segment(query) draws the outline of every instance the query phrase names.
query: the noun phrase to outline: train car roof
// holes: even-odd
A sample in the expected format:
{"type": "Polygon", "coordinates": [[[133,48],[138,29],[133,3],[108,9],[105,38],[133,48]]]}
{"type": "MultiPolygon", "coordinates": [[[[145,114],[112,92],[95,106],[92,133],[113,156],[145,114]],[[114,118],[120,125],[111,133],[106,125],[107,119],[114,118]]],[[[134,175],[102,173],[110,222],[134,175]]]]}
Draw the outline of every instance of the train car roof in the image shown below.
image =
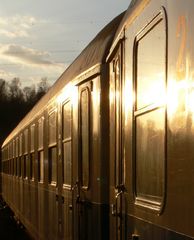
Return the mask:
{"type": "Polygon", "coordinates": [[[88,70],[92,67],[98,64],[103,64],[106,60],[108,54],[115,34],[118,27],[125,13],[125,11],[115,18],[100,31],[96,36],[89,44],[73,62],[64,72],[50,89],[32,109],[17,126],[9,135],[5,140],[2,146],[4,146],[22,130],[26,125],[30,123],[33,118],[43,109],[45,108],[50,100],[55,97],[60,90],[62,90],[65,85],[69,82],[74,79],[82,73],[88,70]]]}
{"type": "Polygon", "coordinates": [[[114,41],[113,39],[112,44],[108,57],[109,58],[112,53],[113,52],[115,47],[121,38],[123,38],[123,34],[125,27],[133,23],[133,22],[143,10],[149,3],[152,0],[132,0],[125,14],[120,23],[119,27],[118,27],[114,37],[114,41]]]}

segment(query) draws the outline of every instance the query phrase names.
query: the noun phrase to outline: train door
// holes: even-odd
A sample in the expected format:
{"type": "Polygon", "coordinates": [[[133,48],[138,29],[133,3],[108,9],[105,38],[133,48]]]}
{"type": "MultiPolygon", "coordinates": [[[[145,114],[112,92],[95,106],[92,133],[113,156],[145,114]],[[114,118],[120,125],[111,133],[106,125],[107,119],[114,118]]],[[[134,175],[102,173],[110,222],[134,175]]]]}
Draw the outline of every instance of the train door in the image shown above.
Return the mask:
{"type": "Polygon", "coordinates": [[[72,100],[68,99],[63,103],[62,108],[62,201],[63,205],[62,209],[63,215],[63,239],[71,240],[72,238],[72,130],[72,106],[71,101],[72,100]]]}
{"type": "Polygon", "coordinates": [[[124,239],[124,230],[125,218],[123,213],[125,204],[124,203],[124,167],[123,152],[123,148],[122,119],[123,106],[122,103],[122,66],[122,44],[120,44],[110,63],[110,205],[111,209],[110,214],[110,239],[119,240],[124,239]]]}
{"type": "MultiPolygon", "coordinates": [[[[47,129],[48,133],[48,171],[46,171],[46,174],[45,179],[47,176],[48,182],[48,187],[46,192],[45,193],[45,201],[47,218],[45,220],[45,229],[46,235],[48,239],[56,239],[58,235],[58,230],[60,226],[60,221],[57,220],[60,219],[59,212],[58,210],[60,206],[60,197],[59,199],[60,193],[60,176],[58,171],[58,167],[57,167],[60,161],[60,156],[58,153],[59,146],[57,129],[58,129],[58,110],[54,102],[53,104],[49,106],[48,111],[48,123],[47,121],[48,127],[47,129]]],[[[39,162],[41,165],[41,153],[39,153],[39,162]]],[[[47,152],[45,155],[46,156],[47,152]]]]}
{"type": "Polygon", "coordinates": [[[56,196],[56,200],[58,211],[58,239],[72,240],[72,106],[70,98],[65,98],[65,100],[59,103],[59,109],[60,107],[58,121],[59,130],[58,128],[59,133],[58,154],[59,155],[58,160],[58,182],[57,187],[58,191],[56,196]]]}
{"type": "Polygon", "coordinates": [[[89,215],[91,208],[90,204],[91,200],[90,172],[91,152],[90,132],[91,124],[91,87],[92,82],[87,82],[78,86],[78,101],[79,103],[76,110],[77,116],[77,121],[74,125],[75,131],[73,132],[78,134],[74,136],[74,145],[77,150],[77,155],[74,159],[73,180],[74,181],[73,188],[73,197],[74,201],[73,204],[74,226],[74,239],[85,240],[90,240],[90,233],[89,231],[91,223],[89,220],[90,216],[89,215]]]}

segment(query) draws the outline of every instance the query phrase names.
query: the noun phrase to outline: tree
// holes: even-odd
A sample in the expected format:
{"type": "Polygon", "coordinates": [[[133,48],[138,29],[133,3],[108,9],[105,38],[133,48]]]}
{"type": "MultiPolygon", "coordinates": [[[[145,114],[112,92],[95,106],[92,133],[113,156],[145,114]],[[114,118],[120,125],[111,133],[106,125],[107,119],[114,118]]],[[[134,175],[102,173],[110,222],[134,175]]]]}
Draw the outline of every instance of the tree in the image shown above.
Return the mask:
{"type": "Polygon", "coordinates": [[[46,77],[40,79],[42,80],[38,83],[37,88],[37,98],[38,100],[47,92],[50,87],[49,85],[46,77]]]}
{"type": "Polygon", "coordinates": [[[5,102],[8,96],[8,85],[4,79],[0,79],[0,103],[4,102],[4,100],[5,102]]]}
{"type": "Polygon", "coordinates": [[[21,87],[21,83],[19,78],[14,78],[9,85],[10,99],[13,101],[22,101],[23,99],[23,93],[21,87]]]}
{"type": "Polygon", "coordinates": [[[34,102],[36,98],[36,90],[35,85],[33,85],[29,87],[29,86],[24,87],[23,90],[23,97],[25,102],[32,102],[30,101],[34,102]]]}
{"type": "Polygon", "coordinates": [[[15,78],[9,83],[2,79],[0,79],[0,111],[1,115],[0,120],[0,144],[1,144],[3,140],[15,127],[18,123],[31,109],[43,95],[47,92],[49,88],[49,84],[47,82],[47,78],[42,78],[40,82],[37,87],[37,92],[35,85],[28,87],[21,88],[21,83],[19,78],[15,78]]]}

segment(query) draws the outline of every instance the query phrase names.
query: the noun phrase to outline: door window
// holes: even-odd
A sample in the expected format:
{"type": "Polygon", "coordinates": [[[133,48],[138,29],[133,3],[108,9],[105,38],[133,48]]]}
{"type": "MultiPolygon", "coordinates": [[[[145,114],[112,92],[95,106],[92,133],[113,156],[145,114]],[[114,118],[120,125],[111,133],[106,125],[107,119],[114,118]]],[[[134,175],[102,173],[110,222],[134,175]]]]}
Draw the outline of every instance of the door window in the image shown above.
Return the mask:
{"type": "Polygon", "coordinates": [[[63,125],[63,181],[64,185],[66,185],[70,186],[71,185],[71,181],[72,163],[71,150],[72,146],[71,129],[71,122],[72,118],[71,111],[71,103],[72,102],[68,101],[63,105],[62,112],[63,121],[62,119],[63,125]]]}
{"type": "Polygon", "coordinates": [[[81,149],[80,153],[81,159],[81,179],[82,187],[84,188],[88,188],[89,184],[89,168],[90,148],[90,141],[89,137],[90,131],[90,125],[89,121],[90,117],[90,90],[89,86],[88,86],[81,88],[80,95],[80,143],[81,149]]]}
{"type": "Polygon", "coordinates": [[[57,116],[56,111],[50,112],[48,121],[49,123],[49,143],[49,182],[52,183],[56,183],[57,177],[56,178],[57,170],[57,147],[56,142],[57,120],[57,116]]]}
{"type": "Polygon", "coordinates": [[[134,109],[134,135],[135,149],[134,153],[135,161],[135,194],[137,203],[155,206],[158,210],[164,196],[165,166],[165,141],[166,119],[165,97],[166,79],[166,37],[165,22],[160,15],[152,21],[153,22],[137,36],[135,44],[135,83],[136,99],[134,109]]]}

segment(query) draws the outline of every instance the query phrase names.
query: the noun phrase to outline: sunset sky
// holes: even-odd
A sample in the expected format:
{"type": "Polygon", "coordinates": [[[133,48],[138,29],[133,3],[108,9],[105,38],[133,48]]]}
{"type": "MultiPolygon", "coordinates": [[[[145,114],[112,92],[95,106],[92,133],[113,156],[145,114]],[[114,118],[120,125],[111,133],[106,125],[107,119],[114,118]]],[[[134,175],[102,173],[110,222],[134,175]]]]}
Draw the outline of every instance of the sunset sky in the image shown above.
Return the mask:
{"type": "Polygon", "coordinates": [[[41,78],[47,77],[50,84],[57,80],[57,79],[67,67],[84,48],[107,23],[128,7],[130,0],[79,0],[15,0],[0,0],[0,78],[10,81],[16,77],[20,78],[23,87],[38,83],[41,78]]]}

